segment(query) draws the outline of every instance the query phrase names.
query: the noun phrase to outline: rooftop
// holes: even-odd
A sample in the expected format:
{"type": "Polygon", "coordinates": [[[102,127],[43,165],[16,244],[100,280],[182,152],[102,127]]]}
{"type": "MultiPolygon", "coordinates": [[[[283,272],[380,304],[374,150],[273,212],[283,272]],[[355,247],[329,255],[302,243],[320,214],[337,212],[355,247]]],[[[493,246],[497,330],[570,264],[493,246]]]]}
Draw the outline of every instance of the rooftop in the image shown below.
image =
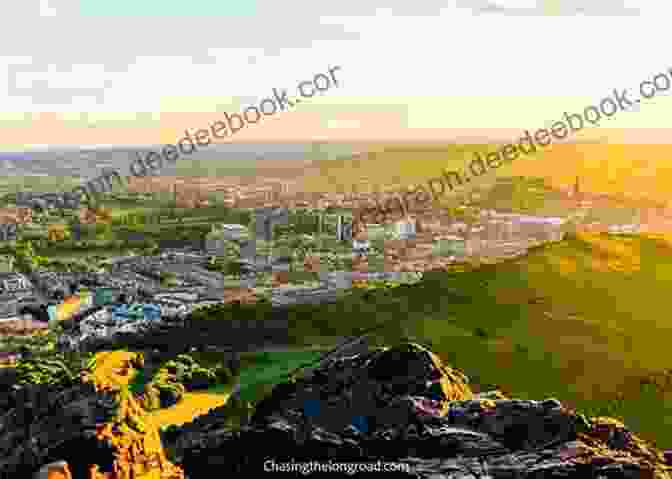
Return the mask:
{"type": "Polygon", "coordinates": [[[12,279],[23,278],[23,275],[19,273],[13,272],[0,272],[0,280],[8,279],[12,279]]]}

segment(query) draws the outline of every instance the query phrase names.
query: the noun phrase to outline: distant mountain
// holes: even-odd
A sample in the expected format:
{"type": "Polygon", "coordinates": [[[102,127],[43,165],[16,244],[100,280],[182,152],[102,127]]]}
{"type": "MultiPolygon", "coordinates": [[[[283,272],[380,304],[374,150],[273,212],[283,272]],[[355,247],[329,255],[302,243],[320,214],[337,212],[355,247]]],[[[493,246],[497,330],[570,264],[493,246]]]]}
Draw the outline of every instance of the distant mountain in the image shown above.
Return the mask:
{"type": "MultiPolygon", "coordinates": [[[[0,153],[0,175],[10,173],[16,176],[46,174],[53,176],[71,176],[87,178],[96,176],[103,168],[127,169],[137,152],[144,153],[151,151],[160,151],[164,145],[144,146],[102,147],[83,147],[79,149],[72,147],[61,147],[50,150],[44,149],[21,152],[8,152],[0,153]]],[[[243,162],[249,160],[252,167],[255,161],[290,160],[328,160],[350,156],[353,147],[343,144],[293,144],[289,143],[273,144],[244,144],[213,145],[206,147],[187,156],[180,157],[194,161],[220,161],[224,163],[228,160],[236,160],[236,168],[243,162]]],[[[172,175],[171,169],[165,169],[162,174],[172,175]]]]}

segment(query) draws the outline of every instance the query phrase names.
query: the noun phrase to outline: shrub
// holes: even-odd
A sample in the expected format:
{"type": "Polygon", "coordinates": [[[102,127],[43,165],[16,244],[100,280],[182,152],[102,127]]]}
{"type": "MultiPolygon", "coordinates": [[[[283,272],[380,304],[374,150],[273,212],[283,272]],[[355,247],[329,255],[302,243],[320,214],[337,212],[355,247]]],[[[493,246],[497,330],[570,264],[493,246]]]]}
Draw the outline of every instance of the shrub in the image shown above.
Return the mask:
{"type": "Polygon", "coordinates": [[[79,370],[68,366],[64,360],[65,358],[56,356],[51,358],[31,357],[18,360],[16,368],[18,384],[45,384],[63,386],[70,386],[79,382],[79,370]]]}
{"type": "Polygon", "coordinates": [[[231,383],[233,379],[233,375],[232,373],[227,367],[223,366],[219,366],[216,370],[216,374],[218,382],[225,384],[229,384],[231,383]]]}
{"type": "Polygon", "coordinates": [[[480,327],[477,327],[475,330],[475,335],[478,337],[482,338],[486,338],[489,336],[486,330],[480,327]]]}
{"type": "Polygon", "coordinates": [[[142,405],[148,411],[154,411],[160,409],[161,405],[159,391],[155,388],[148,384],[145,388],[142,405]]]}
{"type": "Polygon", "coordinates": [[[187,389],[192,390],[197,390],[206,389],[211,386],[214,381],[212,380],[216,379],[214,373],[211,373],[209,370],[201,369],[190,374],[185,380],[184,384],[187,389]]]}
{"type": "Polygon", "coordinates": [[[159,392],[159,403],[161,408],[167,408],[172,406],[178,403],[181,399],[181,395],[177,391],[168,389],[161,389],[159,392]]]}

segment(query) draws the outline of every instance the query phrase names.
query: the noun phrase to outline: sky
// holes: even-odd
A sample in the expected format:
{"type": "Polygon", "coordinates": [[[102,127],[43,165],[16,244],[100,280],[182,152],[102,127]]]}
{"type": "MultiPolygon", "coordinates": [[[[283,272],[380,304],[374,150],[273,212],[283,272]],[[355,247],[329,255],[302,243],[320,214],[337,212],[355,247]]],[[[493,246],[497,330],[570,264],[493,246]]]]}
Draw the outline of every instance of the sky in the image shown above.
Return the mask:
{"type": "MultiPolygon", "coordinates": [[[[295,90],[295,85],[338,65],[338,86],[237,134],[232,141],[438,141],[475,136],[497,140],[511,137],[524,128],[538,128],[561,117],[565,111],[578,111],[612,93],[614,88],[636,88],[640,81],[672,68],[672,57],[664,53],[671,3],[655,0],[454,0],[407,2],[342,0],[337,2],[249,0],[134,1],[121,0],[21,0],[6,15],[0,35],[0,89],[2,137],[0,151],[79,145],[128,145],[174,143],[188,130],[206,127],[228,112],[237,112],[271,95],[273,88],[295,90]]],[[[668,141],[670,95],[662,95],[649,104],[615,116],[583,136],[628,141],[668,141]]]]}

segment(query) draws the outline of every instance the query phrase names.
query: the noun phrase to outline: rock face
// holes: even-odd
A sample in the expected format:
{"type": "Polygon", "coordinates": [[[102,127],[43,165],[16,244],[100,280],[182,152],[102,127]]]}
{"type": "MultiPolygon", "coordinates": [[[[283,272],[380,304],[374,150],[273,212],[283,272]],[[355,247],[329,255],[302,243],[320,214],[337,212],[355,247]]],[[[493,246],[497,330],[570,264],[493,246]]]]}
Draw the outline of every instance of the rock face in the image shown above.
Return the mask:
{"type": "Polygon", "coordinates": [[[266,472],[296,477],[296,468],[317,460],[318,477],[345,477],[336,467],[350,467],[349,477],[364,477],[366,467],[381,467],[378,461],[386,462],[387,477],[471,479],[475,477],[490,478],[670,478],[662,454],[631,434],[624,425],[606,418],[587,419],[566,409],[555,398],[541,401],[508,399],[496,391],[475,396],[470,390],[466,376],[443,365],[432,353],[414,343],[390,349],[370,352],[329,362],[302,379],[278,385],[270,396],[259,403],[250,424],[234,432],[224,426],[226,407],[216,409],[164,438],[190,478],[211,477],[212,470],[224,476],[241,477],[266,472]],[[346,463],[366,463],[358,473],[346,463]],[[331,459],[331,474],[326,470],[331,459]]]}
{"type": "Polygon", "coordinates": [[[111,458],[111,453],[95,439],[96,424],[105,421],[114,414],[115,408],[112,398],[104,394],[97,394],[92,386],[83,384],[63,390],[45,386],[26,386],[18,389],[12,393],[7,403],[12,408],[5,409],[0,417],[0,478],[30,477],[41,466],[57,460],[67,460],[75,479],[86,472],[85,466],[79,464],[84,458],[106,464],[111,458]]]}
{"type": "MultiPolygon", "coordinates": [[[[610,418],[586,418],[567,409],[555,398],[541,401],[510,399],[495,391],[475,395],[469,388],[467,376],[444,365],[431,352],[415,344],[405,344],[398,347],[364,352],[324,363],[304,376],[276,386],[271,395],[260,402],[247,424],[235,431],[227,424],[227,406],[220,407],[186,425],[163,434],[160,440],[190,479],[221,477],[251,477],[268,472],[293,478],[311,471],[315,477],[366,477],[373,471],[386,471],[385,477],[401,477],[441,479],[567,478],[668,479],[672,477],[661,453],[629,431],[624,425],[610,418]]],[[[112,397],[83,384],[62,391],[45,388],[24,388],[13,393],[0,412],[0,479],[27,478],[48,463],[65,459],[74,479],[89,478],[89,464],[97,464],[101,473],[112,472],[116,452],[96,438],[97,425],[109,423],[116,411],[112,397]]]]}

